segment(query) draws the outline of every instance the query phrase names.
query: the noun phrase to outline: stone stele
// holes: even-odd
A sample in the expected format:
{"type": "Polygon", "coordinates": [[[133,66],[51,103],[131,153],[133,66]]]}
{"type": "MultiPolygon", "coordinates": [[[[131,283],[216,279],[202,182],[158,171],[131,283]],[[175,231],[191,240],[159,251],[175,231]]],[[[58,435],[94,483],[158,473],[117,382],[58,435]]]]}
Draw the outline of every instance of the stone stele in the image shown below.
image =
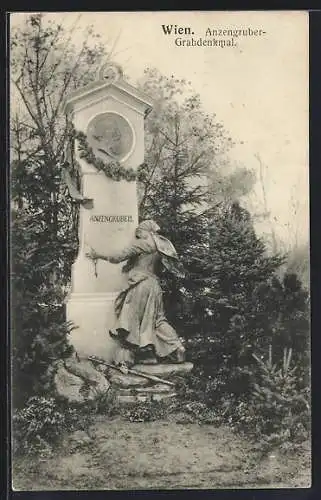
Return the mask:
{"type": "MultiPolygon", "coordinates": [[[[113,253],[124,248],[133,237],[138,221],[137,186],[135,181],[120,180],[116,181],[111,179],[81,158],[76,143],[75,154],[80,167],[81,185],[81,194],[86,198],[91,199],[93,203],[80,205],[79,232],[79,249],[77,257],[72,267],[71,284],[71,291],[66,304],[66,319],[74,324],[76,328],[71,332],[71,342],[80,358],[85,358],[90,355],[98,355],[109,363],[112,359],[118,344],[107,335],[114,322],[114,299],[125,283],[121,270],[122,266],[99,260],[96,267],[97,275],[92,261],[85,256],[90,247],[101,253],[113,253]]],[[[70,94],[64,102],[64,112],[77,130],[86,134],[88,143],[93,149],[95,155],[106,161],[117,160],[123,167],[136,170],[144,159],[144,119],[152,107],[151,99],[123,79],[121,70],[115,65],[108,65],[101,70],[97,80],[70,94]]]]}

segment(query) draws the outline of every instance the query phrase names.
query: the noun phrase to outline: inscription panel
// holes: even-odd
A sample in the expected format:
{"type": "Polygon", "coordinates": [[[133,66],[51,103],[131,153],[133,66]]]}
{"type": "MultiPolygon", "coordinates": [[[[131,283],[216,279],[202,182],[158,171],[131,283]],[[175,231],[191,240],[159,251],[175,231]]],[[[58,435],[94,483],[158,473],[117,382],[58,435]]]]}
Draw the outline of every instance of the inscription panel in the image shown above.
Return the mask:
{"type": "Polygon", "coordinates": [[[95,223],[125,223],[129,222],[133,223],[134,219],[132,215],[91,215],[89,221],[95,223]]]}

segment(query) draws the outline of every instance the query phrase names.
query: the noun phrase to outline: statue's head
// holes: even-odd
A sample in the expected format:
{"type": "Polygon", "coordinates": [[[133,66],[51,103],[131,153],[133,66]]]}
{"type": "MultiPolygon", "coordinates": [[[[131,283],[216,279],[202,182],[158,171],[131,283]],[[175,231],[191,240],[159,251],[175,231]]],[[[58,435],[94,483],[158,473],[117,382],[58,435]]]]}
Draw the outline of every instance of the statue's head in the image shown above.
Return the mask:
{"type": "Polygon", "coordinates": [[[140,223],[137,228],[135,233],[137,238],[142,239],[146,239],[150,233],[157,233],[161,230],[157,223],[152,220],[145,220],[140,223]]]}

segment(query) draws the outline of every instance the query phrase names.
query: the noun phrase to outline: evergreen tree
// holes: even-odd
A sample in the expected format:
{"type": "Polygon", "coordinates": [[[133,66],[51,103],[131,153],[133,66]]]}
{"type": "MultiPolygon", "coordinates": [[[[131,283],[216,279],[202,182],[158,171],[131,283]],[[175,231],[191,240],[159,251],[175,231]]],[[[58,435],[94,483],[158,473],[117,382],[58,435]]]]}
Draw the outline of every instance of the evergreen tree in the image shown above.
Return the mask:
{"type": "Polygon", "coordinates": [[[43,227],[43,221],[22,211],[12,213],[12,245],[14,249],[12,253],[12,261],[11,284],[12,288],[11,305],[14,309],[11,324],[11,344],[13,388],[13,408],[20,407],[31,395],[51,392],[52,386],[55,360],[68,356],[72,352],[67,341],[71,325],[65,324],[64,311],[64,292],[60,284],[50,279],[50,273],[52,254],[46,253],[46,245],[41,246],[35,235],[40,234],[39,238],[46,238],[46,231],[43,227]]]}
{"type": "Polygon", "coordinates": [[[262,341],[262,346],[274,314],[277,314],[275,308],[274,293],[270,299],[269,292],[273,286],[276,271],[283,261],[282,256],[266,256],[264,244],[255,233],[250,214],[236,202],[232,204],[218,211],[215,217],[210,222],[210,251],[208,257],[207,283],[210,288],[214,300],[208,305],[213,310],[213,315],[217,314],[219,321],[213,335],[222,335],[225,331],[227,338],[234,330],[239,332],[243,343],[250,345],[258,344],[262,341]]]}
{"type": "Polygon", "coordinates": [[[250,214],[236,202],[217,209],[209,223],[209,236],[210,246],[200,278],[201,286],[195,295],[196,299],[190,311],[190,317],[197,318],[202,327],[201,332],[203,339],[200,343],[191,342],[191,355],[205,383],[207,377],[213,379],[208,386],[209,397],[219,398],[222,391],[226,393],[243,394],[250,389],[250,376],[255,365],[253,354],[265,357],[272,347],[276,363],[282,360],[284,348],[293,348],[293,359],[297,361],[302,374],[307,372],[308,335],[309,329],[307,295],[295,275],[286,275],[282,282],[277,276],[277,272],[284,259],[281,255],[268,256],[264,244],[255,233],[250,214]]]}
{"type": "Polygon", "coordinates": [[[162,75],[158,70],[148,68],[140,84],[141,89],[153,97],[153,110],[145,122],[145,140],[146,146],[145,161],[140,170],[140,200],[139,211],[141,219],[152,218],[158,222],[164,235],[172,240],[183,262],[186,272],[186,278],[179,281],[167,275],[164,281],[165,297],[169,319],[183,336],[193,333],[193,319],[185,320],[189,315],[189,303],[195,300],[195,295],[200,287],[199,274],[208,250],[208,237],[207,218],[211,210],[210,197],[215,193],[216,203],[232,193],[235,195],[244,180],[245,192],[251,189],[253,179],[244,168],[228,174],[228,153],[233,145],[232,140],[216,117],[205,112],[201,103],[200,96],[192,91],[189,82],[162,75]]]}

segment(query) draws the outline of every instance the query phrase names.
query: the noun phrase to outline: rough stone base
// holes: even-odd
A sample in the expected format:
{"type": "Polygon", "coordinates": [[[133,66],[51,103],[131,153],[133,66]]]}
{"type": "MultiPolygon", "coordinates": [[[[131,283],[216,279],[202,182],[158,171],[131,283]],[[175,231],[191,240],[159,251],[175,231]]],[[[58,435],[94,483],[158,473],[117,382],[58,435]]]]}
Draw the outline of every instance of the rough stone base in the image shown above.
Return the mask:
{"type": "Polygon", "coordinates": [[[115,391],[117,401],[124,404],[140,402],[159,401],[172,398],[176,396],[175,386],[174,382],[176,376],[184,377],[193,369],[193,363],[146,365],[140,364],[134,365],[132,369],[137,373],[135,374],[125,374],[114,368],[105,369],[103,373],[100,371],[103,365],[94,366],[92,362],[84,359],[80,361],[73,357],[63,362],[61,362],[55,377],[55,385],[58,394],[66,398],[70,402],[85,402],[94,398],[99,394],[103,394],[107,393],[110,387],[115,391]],[[160,381],[151,380],[141,375],[137,372],[162,379],[164,383],[160,381]],[[172,382],[172,385],[166,383],[166,381],[172,382]]]}
{"type": "Polygon", "coordinates": [[[78,361],[73,357],[67,360],[59,362],[57,371],[54,380],[57,394],[65,398],[71,403],[75,402],[80,403],[84,403],[88,400],[93,400],[99,394],[103,394],[107,393],[111,385],[104,375],[94,368],[91,362],[87,360],[78,361]]]}

